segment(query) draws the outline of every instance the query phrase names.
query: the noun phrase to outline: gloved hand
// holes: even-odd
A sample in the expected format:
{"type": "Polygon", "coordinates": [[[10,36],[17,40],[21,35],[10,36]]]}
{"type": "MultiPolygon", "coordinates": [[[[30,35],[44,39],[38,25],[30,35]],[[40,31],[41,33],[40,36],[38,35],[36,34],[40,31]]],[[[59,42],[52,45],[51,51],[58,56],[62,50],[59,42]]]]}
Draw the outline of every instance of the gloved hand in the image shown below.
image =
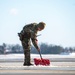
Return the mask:
{"type": "Polygon", "coordinates": [[[40,48],[36,49],[40,52],[40,48]]]}

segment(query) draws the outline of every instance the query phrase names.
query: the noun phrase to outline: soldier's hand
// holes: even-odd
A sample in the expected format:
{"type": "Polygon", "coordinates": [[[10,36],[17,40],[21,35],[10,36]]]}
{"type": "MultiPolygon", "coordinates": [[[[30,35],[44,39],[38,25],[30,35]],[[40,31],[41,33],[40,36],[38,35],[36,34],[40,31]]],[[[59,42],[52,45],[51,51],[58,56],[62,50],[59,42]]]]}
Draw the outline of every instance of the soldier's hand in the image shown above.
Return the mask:
{"type": "Polygon", "coordinates": [[[40,48],[36,49],[40,52],[40,48]]]}

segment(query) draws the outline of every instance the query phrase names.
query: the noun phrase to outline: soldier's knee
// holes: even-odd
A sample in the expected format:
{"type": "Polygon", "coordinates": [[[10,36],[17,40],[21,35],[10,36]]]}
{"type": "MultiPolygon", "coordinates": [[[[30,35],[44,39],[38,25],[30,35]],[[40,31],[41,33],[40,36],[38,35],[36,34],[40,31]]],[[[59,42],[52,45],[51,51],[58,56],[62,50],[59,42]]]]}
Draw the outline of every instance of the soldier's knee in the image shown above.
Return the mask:
{"type": "Polygon", "coordinates": [[[24,54],[30,54],[30,49],[24,49],[24,54]]]}

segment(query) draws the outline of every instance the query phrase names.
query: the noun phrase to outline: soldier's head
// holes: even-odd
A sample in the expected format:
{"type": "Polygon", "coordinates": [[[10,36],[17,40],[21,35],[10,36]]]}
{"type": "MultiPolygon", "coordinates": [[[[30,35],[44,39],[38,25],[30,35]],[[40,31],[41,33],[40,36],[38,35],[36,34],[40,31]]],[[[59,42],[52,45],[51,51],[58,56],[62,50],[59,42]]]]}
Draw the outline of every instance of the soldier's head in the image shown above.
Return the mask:
{"type": "Polygon", "coordinates": [[[37,24],[38,30],[39,31],[40,31],[44,29],[46,24],[43,22],[39,22],[39,24],[37,24]]]}

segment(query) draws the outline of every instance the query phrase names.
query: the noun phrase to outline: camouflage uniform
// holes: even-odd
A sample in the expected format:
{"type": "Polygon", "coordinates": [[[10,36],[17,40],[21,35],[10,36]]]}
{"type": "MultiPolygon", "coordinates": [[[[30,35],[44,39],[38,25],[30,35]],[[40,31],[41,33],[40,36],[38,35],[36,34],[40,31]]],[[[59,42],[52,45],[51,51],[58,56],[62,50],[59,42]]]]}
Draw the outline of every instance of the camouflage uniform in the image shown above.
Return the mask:
{"type": "Polygon", "coordinates": [[[30,51],[31,45],[30,38],[32,42],[36,49],[38,49],[39,48],[37,44],[37,31],[38,33],[37,27],[37,23],[32,23],[27,25],[26,24],[23,28],[23,29],[19,34],[20,38],[24,51],[24,57],[25,55],[24,59],[25,57],[24,61],[24,65],[28,65],[31,64],[30,61],[30,51]]]}

